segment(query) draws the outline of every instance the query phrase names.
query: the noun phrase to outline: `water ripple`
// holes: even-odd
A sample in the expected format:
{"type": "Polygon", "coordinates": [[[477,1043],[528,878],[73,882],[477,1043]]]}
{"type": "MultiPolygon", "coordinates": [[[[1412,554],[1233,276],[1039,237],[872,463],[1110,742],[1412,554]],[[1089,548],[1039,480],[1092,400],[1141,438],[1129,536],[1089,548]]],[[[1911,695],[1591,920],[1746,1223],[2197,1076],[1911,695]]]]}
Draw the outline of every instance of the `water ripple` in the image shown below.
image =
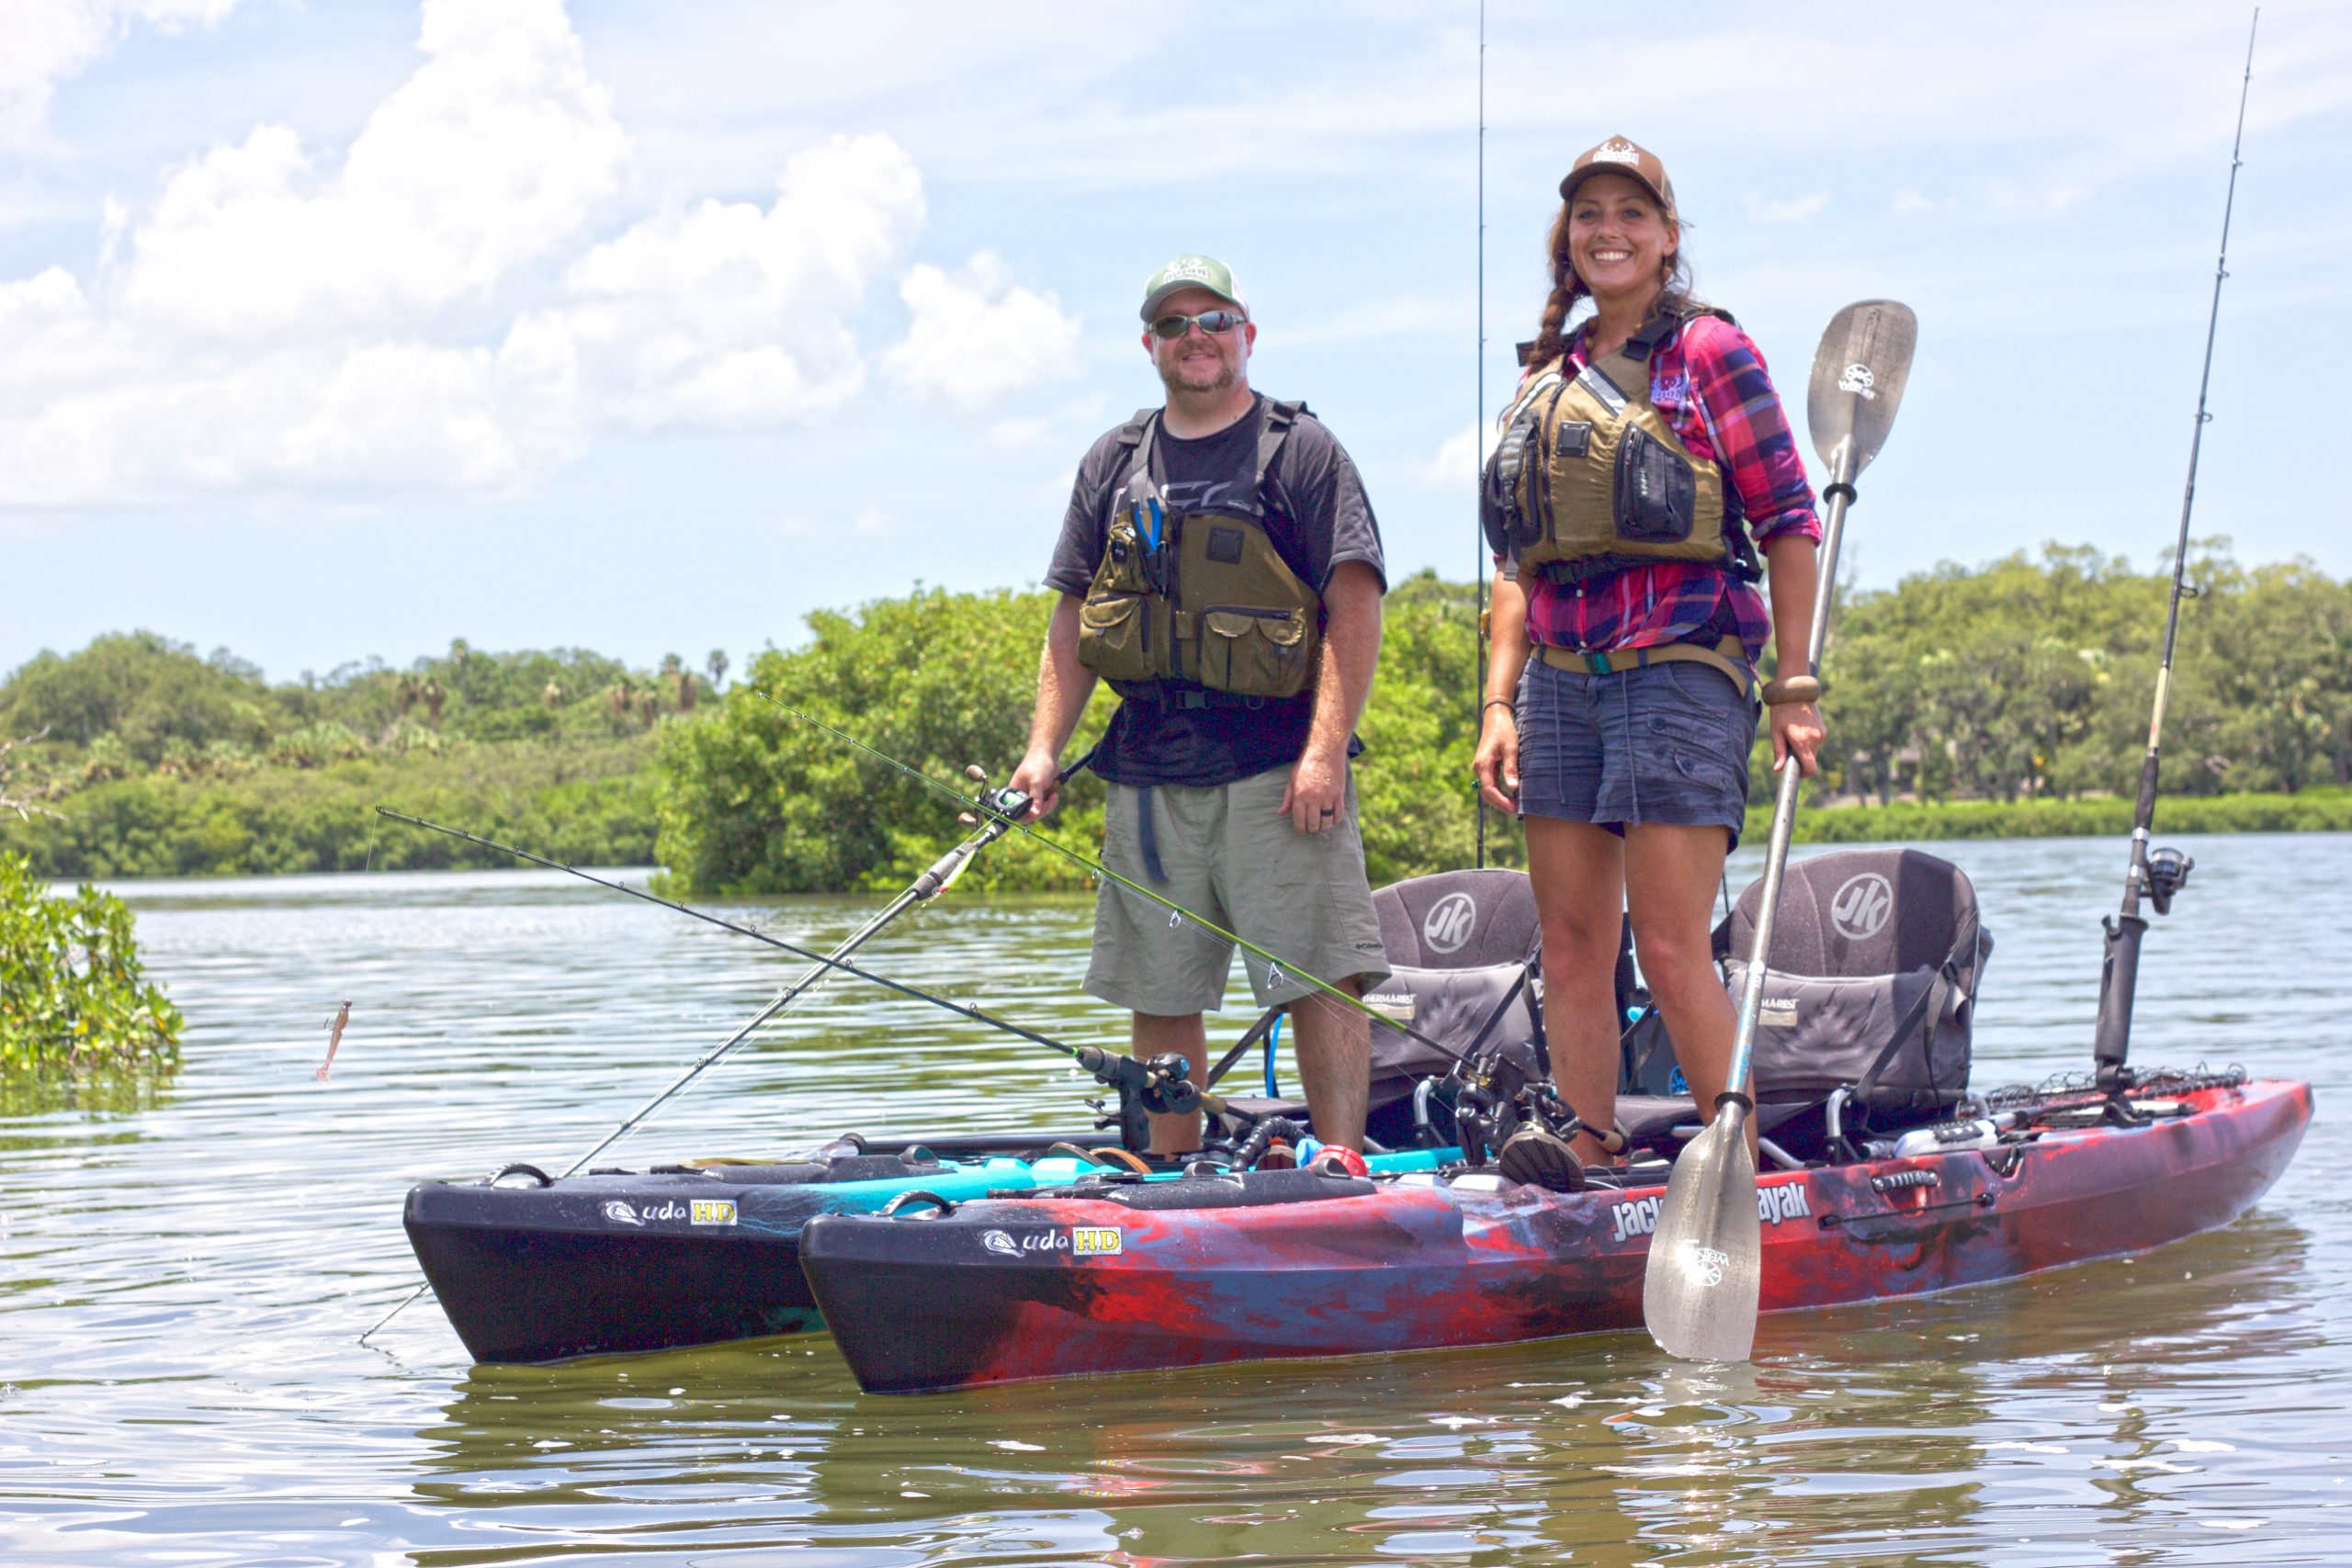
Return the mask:
{"type": "MultiPolygon", "coordinates": [[[[2350,1064],[2340,924],[2352,837],[2189,839],[2198,879],[2149,937],[2133,1059],[2245,1064],[2314,1082],[2322,1114],[2287,1178],[2239,1224],[2153,1254],[1929,1299],[1766,1318],[1752,1366],[1693,1371],[1629,1334],[1478,1351],[1172,1373],[908,1401],[861,1397],[821,1337],[537,1370],[471,1367],[428,1300],[366,1349],[353,1343],[414,1280],[398,1215],[407,1186],[523,1160],[564,1165],[799,974],[788,956],[549,874],[421,874],[129,886],[153,964],[191,1020],[185,1070],[152,1096],[9,1106],[0,1116],[0,1535],[13,1562],[69,1563],[533,1563],[581,1556],[744,1568],[1064,1562],[2084,1563],[2291,1563],[2352,1560],[2352,1389],[2346,1141],[2332,1120],[2350,1064]],[[328,1082],[315,1081],[329,1017],[346,997],[354,1016],[328,1082]]],[[[849,1129],[923,1133],[1082,1124],[1077,1081],[1049,1055],[910,1001],[836,979],[609,1158],[634,1167],[691,1154],[788,1152],[849,1129]]],[[[1998,941],[1980,1003],[1978,1083],[2086,1066],[2101,916],[2121,885],[2117,845],[2063,840],[1959,846],[1998,941]]],[[[1090,919],[1081,901],[944,902],[876,938],[860,962],[1076,1043],[1123,1041],[1124,1018],[1078,994],[1090,919]]],[[[728,916],[820,949],[856,930],[871,901],[780,898],[729,905],[728,916]]]]}

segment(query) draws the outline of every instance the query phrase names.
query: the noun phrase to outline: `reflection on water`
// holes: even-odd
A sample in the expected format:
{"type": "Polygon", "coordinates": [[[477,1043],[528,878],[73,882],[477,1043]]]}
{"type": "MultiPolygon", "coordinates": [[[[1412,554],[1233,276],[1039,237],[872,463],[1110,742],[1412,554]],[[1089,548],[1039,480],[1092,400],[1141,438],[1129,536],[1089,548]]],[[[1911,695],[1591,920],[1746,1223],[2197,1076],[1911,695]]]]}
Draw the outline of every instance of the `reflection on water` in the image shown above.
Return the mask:
{"type": "MultiPolygon", "coordinates": [[[[352,1342],[413,1280],[397,1213],[411,1181],[568,1158],[765,1001],[796,970],[782,955],[553,875],[455,873],[129,886],[153,968],[191,1019],[186,1068],[164,1092],[133,1100],[0,1102],[0,1547],[12,1563],[532,1562],[575,1556],[730,1565],[1207,1562],[2260,1563],[2352,1561],[2347,1202],[2335,1177],[2348,1150],[2329,1117],[2346,1081],[2338,908],[2352,837],[2197,841],[2199,882],[2150,939],[2136,1060],[2241,1062],[2315,1082],[2322,1113],[2281,1185],[2238,1224],[2156,1253],[1919,1301],[1766,1318],[1752,1367],[1680,1368],[1634,1334],[1461,1352],[1170,1373],[912,1400],[862,1397],[822,1337],[539,1369],[471,1368],[428,1299],[365,1350],[352,1342]],[[312,1081],[334,1003],[350,996],[354,1015],[330,1084],[312,1081]]],[[[624,1162],[800,1147],[849,1127],[929,1133],[1074,1122],[1078,1086],[1054,1058],[908,1001],[838,985],[619,1153],[624,1162]]],[[[2101,914],[2121,860],[2112,844],[1961,845],[1999,943],[1981,1001],[1978,1081],[1990,1085],[2086,1065],[2101,914]]],[[[864,961],[1075,1041],[1118,1039],[1121,1020],[1075,993],[1089,920],[1080,902],[944,903],[877,939],[864,961]]],[[[734,910],[793,942],[822,947],[862,920],[865,900],[775,900],[734,910]]]]}

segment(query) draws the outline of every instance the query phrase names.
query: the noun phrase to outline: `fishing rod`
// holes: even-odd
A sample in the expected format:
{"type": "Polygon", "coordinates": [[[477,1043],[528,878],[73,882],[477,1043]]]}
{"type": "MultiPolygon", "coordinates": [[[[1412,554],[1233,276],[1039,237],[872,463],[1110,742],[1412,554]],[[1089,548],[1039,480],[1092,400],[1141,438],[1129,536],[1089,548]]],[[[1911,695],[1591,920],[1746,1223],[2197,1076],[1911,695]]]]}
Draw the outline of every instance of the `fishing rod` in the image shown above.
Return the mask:
{"type": "Polygon", "coordinates": [[[1187,919],[1202,931],[1262,960],[1267,965],[1267,989],[1278,987],[1286,971],[1373,1021],[1397,1031],[1464,1066],[1474,1066],[1467,1055],[1421,1032],[1306,971],[1254,944],[1179,904],[1035,829],[1025,818],[1025,812],[1008,816],[986,796],[967,796],[917,769],[822,720],[793,707],[765,693],[754,690],[754,694],[804,723],[876,760],[978,814],[999,816],[1034,840],[1095,875],[1144,897],[1170,911],[1171,927],[1187,919]]]}
{"type": "Polygon", "coordinates": [[[2185,886],[2194,861],[2177,851],[2149,849],[2159,777],[2161,739],[2182,601],[2199,591],[2185,584],[2186,559],[2203,428],[2211,420],[2207,406],[2222,281],[2227,277],[2227,247],[2238,170],[2242,167],[2243,133],[2259,11],[2256,6],[2250,28],[2192,440],[2172,574],[2172,581],[2146,750],[2138,785],[2128,871],[2120,912],[2105,918],[2100,996],[2094,1041],[2097,1087],[2107,1095],[2110,1115],[2138,1121],[2122,1098],[2135,1078],[2126,1065],[2141,944],[2149,922],[2139,911],[2143,895],[2158,915],[2168,913],[2173,896],[2185,886]]]}
{"type": "MultiPolygon", "coordinates": [[[[710,1050],[560,1173],[558,1179],[572,1177],[643,1122],[661,1107],[731,1053],[768,1021],[788,1010],[832,972],[821,963],[803,972],[729,1038],[710,1050]]],[[[1005,828],[992,819],[942,856],[885,908],[826,955],[831,961],[846,957],[908,908],[947,891],[962,874],[978,851],[1004,835],[1005,828]]],[[[429,1289],[429,1281],[422,1281],[357,1340],[363,1344],[388,1325],[429,1289]]]]}
{"type": "MultiPolygon", "coordinates": [[[[1134,1089],[1148,1100],[1164,1099],[1170,1103],[1148,1105],[1156,1113],[1181,1113],[1201,1109],[1218,1113],[1230,1109],[1222,1100],[1184,1080],[1188,1066],[1180,1055],[1165,1055],[1145,1062],[1097,1046],[1074,1046],[964,1003],[956,1002],[840,958],[819,953],[767,933],[521,849],[379,806],[379,815],[490,849],[546,868],[560,871],[771,945],[829,970],[850,975],[1063,1054],[1108,1087],[1134,1089]]],[[[989,792],[1007,807],[1028,804],[1016,791],[989,792]]],[[[1012,820],[999,813],[997,820],[1012,820]]]]}
{"type": "MultiPolygon", "coordinates": [[[[1486,3],[1480,0],[1478,17],[1477,76],[1478,82],[1476,253],[1476,412],[1472,446],[1474,469],[1480,468],[1479,446],[1485,429],[1484,360],[1487,345],[1485,316],[1485,265],[1486,212],[1484,197],[1486,121],[1486,3]]],[[[1474,750],[1477,744],[1486,712],[1484,698],[1487,667],[1487,580],[1492,569],[1482,522],[1475,531],[1477,546],[1473,574],[1477,615],[1474,626],[1476,682],[1472,696],[1480,703],[1472,731],[1474,750]]],[[[1473,787],[1476,819],[1476,868],[1484,869],[1487,858],[1487,809],[1483,791],[1473,787]]]]}

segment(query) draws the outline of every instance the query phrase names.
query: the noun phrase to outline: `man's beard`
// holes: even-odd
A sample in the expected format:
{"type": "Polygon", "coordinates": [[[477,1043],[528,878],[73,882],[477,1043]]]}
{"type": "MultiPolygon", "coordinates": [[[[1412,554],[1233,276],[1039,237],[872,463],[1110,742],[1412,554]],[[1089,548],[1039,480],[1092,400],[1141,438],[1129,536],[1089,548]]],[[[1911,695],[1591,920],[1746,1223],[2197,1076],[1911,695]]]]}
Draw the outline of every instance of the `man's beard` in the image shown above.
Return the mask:
{"type": "Polygon", "coordinates": [[[1241,372],[1238,365],[1230,361],[1219,359],[1216,376],[1206,385],[1197,385],[1182,379],[1183,361],[1172,361],[1159,369],[1165,388],[1171,393],[1199,394],[1226,391],[1239,384],[1241,372]]]}

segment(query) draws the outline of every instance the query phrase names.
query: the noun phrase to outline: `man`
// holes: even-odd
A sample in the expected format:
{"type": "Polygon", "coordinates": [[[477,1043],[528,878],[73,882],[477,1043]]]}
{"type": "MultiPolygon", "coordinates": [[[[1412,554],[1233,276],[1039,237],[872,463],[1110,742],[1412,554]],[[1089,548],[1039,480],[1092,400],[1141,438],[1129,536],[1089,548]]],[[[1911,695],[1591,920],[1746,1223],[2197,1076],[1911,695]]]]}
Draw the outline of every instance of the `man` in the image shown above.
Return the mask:
{"type": "MultiPolygon", "coordinates": [[[[1180,255],[1147,282],[1142,343],[1166,389],[1165,403],[1098,439],[1082,462],[1046,583],[1062,592],[1048,627],[1029,749],[1011,781],[1043,815],[1056,805],[1058,760],[1100,676],[1124,699],[1090,763],[1109,784],[1105,863],[1284,960],[1244,964],[1261,1007],[1293,1002],[1291,1041],[1317,1134],[1339,1167],[1359,1174],[1370,1076],[1367,1018],[1318,990],[1291,965],[1356,996],[1387,973],[1364,867],[1348,758],[1377,659],[1385,575],[1376,525],[1352,461],[1304,405],[1275,402],[1251,390],[1246,372],[1257,330],[1230,269],[1205,255],[1180,255]]],[[[1181,1053],[1203,1078],[1208,1062],[1202,1010],[1222,1003],[1233,947],[1107,878],[1099,893],[1089,992],[1132,1010],[1136,1055],[1181,1053]]],[[[1154,1117],[1152,1152],[1175,1155],[1199,1146],[1198,1115],[1154,1117]]]]}

